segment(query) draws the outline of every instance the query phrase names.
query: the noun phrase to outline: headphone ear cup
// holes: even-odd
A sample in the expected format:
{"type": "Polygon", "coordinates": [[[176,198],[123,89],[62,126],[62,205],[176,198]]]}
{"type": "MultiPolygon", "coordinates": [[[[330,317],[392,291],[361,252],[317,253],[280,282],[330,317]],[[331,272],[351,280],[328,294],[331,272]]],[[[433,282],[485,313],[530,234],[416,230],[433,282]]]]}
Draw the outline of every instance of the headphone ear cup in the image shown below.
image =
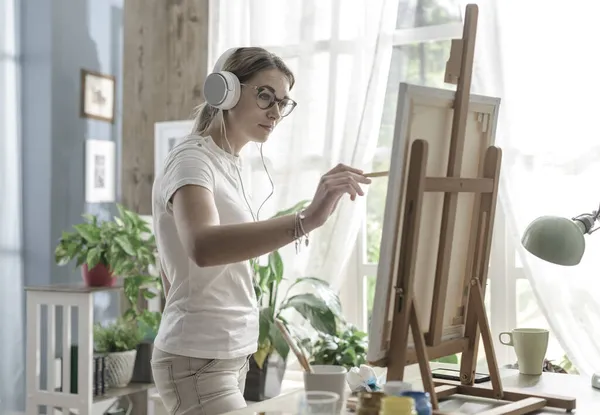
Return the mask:
{"type": "Polygon", "coordinates": [[[232,108],[238,103],[241,93],[241,86],[239,80],[235,74],[227,71],[223,71],[219,72],[214,72],[208,75],[204,83],[203,93],[206,102],[213,107],[223,110],[228,110],[232,108]]]}

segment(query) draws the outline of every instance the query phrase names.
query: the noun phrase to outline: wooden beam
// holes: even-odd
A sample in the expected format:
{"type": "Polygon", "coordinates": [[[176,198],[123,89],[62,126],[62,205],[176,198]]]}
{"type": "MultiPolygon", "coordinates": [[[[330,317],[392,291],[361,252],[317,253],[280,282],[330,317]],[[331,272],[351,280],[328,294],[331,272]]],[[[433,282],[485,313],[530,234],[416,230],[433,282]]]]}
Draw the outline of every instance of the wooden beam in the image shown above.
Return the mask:
{"type": "Polygon", "coordinates": [[[125,0],[124,5],[123,107],[121,203],[129,209],[140,214],[151,214],[151,194],[154,175],[154,122],[188,119],[192,116],[194,108],[202,102],[202,86],[208,70],[209,20],[209,0],[170,1],[166,0],[125,0]]]}

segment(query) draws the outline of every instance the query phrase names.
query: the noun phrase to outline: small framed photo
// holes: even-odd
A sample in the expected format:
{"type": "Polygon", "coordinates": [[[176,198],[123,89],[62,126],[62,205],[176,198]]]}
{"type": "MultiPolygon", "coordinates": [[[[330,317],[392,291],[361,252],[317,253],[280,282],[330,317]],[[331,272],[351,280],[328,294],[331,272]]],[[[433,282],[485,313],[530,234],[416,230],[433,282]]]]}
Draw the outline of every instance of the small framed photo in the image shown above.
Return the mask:
{"type": "Polygon", "coordinates": [[[115,111],[116,81],[114,76],[81,69],[81,117],[90,118],[114,123],[115,111]]]}
{"type": "Polygon", "coordinates": [[[115,190],[116,184],[115,180],[116,170],[115,155],[116,149],[115,142],[106,140],[86,140],[85,157],[85,198],[87,203],[115,202],[115,190]]]}
{"type": "Polygon", "coordinates": [[[191,133],[194,124],[194,120],[183,120],[179,121],[167,121],[155,123],[154,136],[154,168],[155,176],[163,168],[163,164],[168,154],[173,147],[185,139],[191,133]]]}

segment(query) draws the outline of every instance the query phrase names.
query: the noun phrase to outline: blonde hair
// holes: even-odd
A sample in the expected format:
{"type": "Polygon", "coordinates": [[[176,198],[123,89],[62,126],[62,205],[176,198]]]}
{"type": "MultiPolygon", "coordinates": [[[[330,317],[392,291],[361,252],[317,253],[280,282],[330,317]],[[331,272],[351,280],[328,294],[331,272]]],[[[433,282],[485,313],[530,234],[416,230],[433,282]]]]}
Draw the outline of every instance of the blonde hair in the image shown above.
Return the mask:
{"type": "MultiPolygon", "coordinates": [[[[290,84],[290,90],[294,87],[295,78],[292,72],[281,58],[260,47],[243,47],[236,50],[224,63],[222,70],[231,72],[236,75],[240,82],[244,83],[260,72],[264,70],[278,69],[287,77],[290,84]]],[[[194,116],[195,120],[192,132],[193,134],[204,135],[219,113],[219,109],[204,103],[196,107],[194,116]]]]}

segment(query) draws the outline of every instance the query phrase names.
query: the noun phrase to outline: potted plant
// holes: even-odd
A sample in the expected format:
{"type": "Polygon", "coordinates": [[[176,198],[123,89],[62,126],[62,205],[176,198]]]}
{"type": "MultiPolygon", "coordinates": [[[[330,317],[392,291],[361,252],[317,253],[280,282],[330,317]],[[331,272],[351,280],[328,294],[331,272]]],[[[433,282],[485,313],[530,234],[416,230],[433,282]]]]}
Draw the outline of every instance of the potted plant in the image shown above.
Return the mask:
{"type": "MultiPolygon", "coordinates": [[[[309,325],[318,332],[334,334],[337,329],[336,321],[341,309],[339,298],[326,282],[318,278],[308,277],[299,278],[290,285],[281,300],[278,302],[280,285],[284,278],[284,266],[282,258],[277,250],[268,255],[268,263],[262,264],[252,261],[257,277],[255,288],[259,299],[260,313],[258,349],[250,360],[250,369],[246,378],[245,399],[249,401],[259,401],[273,397],[279,394],[285,370],[289,347],[275,324],[276,319],[280,320],[296,338],[300,329],[292,324],[289,318],[292,309],[298,312],[309,325]],[[298,285],[309,286],[313,291],[297,294],[291,294],[292,288],[298,285]]],[[[308,202],[303,200],[291,208],[277,213],[274,217],[286,215],[301,210],[308,202]]]]}
{"type": "Polygon", "coordinates": [[[148,266],[156,264],[156,247],[154,237],[151,233],[146,222],[137,214],[126,209],[122,205],[117,205],[119,216],[112,221],[98,221],[96,216],[88,214],[82,215],[86,222],[72,226],[75,231],[63,233],[55,249],[55,260],[58,265],[63,266],[75,259],[77,267],[81,266],[84,281],[89,286],[113,286],[116,276],[126,277],[132,275],[148,274],[148,266]]]}
{"type": "Polygon", "coordinates": [[[138,346],[134,375],[134,380],[140,382],[152,382],[152,373],[150,368],[153,340],[157,333],[161,317],[161,312],[152,312],[138,305],[140,299],[149,300],[162,293],[162,281],[155,269],[157,250],[154,236],[145,220],[136,213],[126,209],[118,203],[117,207],[119,214],[113,221],[99,221],[95,215],[83,215],[85,222],[74,226],[74,231],[63,233],[55,250],[55,260],[60,265],[65,265],[75,259],[77,266],[82,266],[83,278],[87,286],[113,286],[117,276],[123,277],[123,291],[129,307],[124,312],[123,319],[138,325],[142,333],[142,338],[138,346]]]}
{"type": "Polygon", "coordinates": [[[133,374],[137,351],[137,347],[142,338],[140,330],[135,321],[120,318],[114,322],[104,326],[98,323],[94,325],[94,344],[95,353],[105,354],[106,380],[107,387],[126,387],[131,381],[133,374]]]}
{"type": "Polygon", "coordinates": [[[310,363],[316,365],[335,365],[342,366],[349,370],[353,367],[358,367],[366,362],[367,344],[367,334],[351,324],[342,322],[334,335],[323,333],[319,333],[315,339],[306,338],[302,340],[301,344],[307,351],[310,358],[310,363]]]}

